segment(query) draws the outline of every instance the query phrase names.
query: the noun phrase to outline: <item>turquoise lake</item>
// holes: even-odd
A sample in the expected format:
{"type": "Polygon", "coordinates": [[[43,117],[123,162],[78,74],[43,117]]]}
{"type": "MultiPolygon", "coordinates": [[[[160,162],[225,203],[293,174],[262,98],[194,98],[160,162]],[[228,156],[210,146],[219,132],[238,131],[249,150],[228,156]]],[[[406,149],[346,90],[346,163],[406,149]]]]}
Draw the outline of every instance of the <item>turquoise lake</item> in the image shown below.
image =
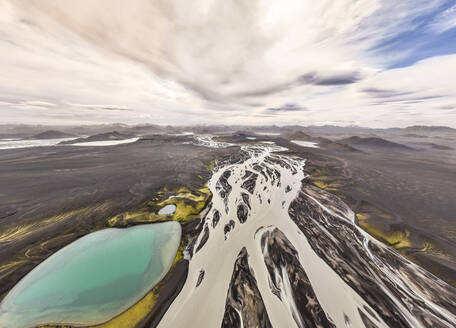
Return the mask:
{"type": "Polygon", "coordinates": [[[30,327],[50,323],[83,324],[88,325],[107,321],[136,303],[155,285],[162,279],[171,267],[181,240],[181,225],[177,222],[166,222],[121,229],[111,228],[92,233],[81,238],[57,252],[39,265],[26,276],[9,292],[0,305],[0,327],[30,327]]]}

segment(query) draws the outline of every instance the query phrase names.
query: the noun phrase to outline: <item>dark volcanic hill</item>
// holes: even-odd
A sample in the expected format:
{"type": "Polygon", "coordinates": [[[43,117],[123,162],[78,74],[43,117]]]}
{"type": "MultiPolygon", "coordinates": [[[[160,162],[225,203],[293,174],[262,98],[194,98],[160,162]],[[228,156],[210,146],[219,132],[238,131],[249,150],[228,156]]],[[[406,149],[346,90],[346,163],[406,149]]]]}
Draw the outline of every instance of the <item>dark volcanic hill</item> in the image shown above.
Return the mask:
{"type": "Polygon", "coordinates": [[[60,143],[63,144],[71,144],[83,142],[103,141],[114,140],[122,140],[131,138],[136,136],[133,134],[126,134],[115,131],[112,132],[104,133],[82,138],[72,139],[74,140],[64,141],[60,143]]]}
{"type": "Polygon", "coordinates": [[[426,146],[434,149],[441,150],[453,150],[454,148],[448,146],[436,144],[437,143],[425,142],[418,142],[414,144],[426,146]]]}
{"type": "Polygon", "coordinates": [[[318,147],[322,147],[336,151],[341,151],[362,152],[357,149],[350,146],[351,145],[335,142],[327,138],[322,137],[318,137],[312,136],[302,131],[295,131],[290,133],[283,135],[283,139],[284,138],[290,141],[296,140],[314,142],[320,146],[318,147]]]}
{"type": "Polygon", "coordinates": [[[414,148],[409,147],[405,145],[389,141],[381,138],[375,137],[368,137],[364,138],[356,136],[346,138],[338,141],[339,143],[351,146],[356,148],[377,150],[388,151],[407,151],[414,150],[414,148]]]}
{"type": "Polygon", "coordinates": [[[298,140],[309,141],[313,141],[315,138],[307,134],[302,131],[296,131],[285,135],[284,137],[289,140],[298,140]]]}
{"type": "Polygon", "coordinates": [[[58,131],[54,130],[48,130],[37,134],[27,138],[25,139],[41,140],[46,139],[50,139],[69,138],[76,137],[76,135],[71,134],[58,131]]]}
{"type": "Polygon", "coordinates": [[[409,134],[405,134],[401,135],[404,137],[415,138],[428,138],[428,136],[411,133],[407,133],[409,134]]]}

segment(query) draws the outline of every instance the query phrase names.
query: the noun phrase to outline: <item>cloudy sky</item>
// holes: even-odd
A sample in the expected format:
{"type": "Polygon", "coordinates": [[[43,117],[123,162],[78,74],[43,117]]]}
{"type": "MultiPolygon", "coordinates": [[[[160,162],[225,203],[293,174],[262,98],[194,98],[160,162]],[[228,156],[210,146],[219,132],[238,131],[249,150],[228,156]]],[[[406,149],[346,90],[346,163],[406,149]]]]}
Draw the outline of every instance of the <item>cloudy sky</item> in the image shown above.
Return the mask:
{"type": "Polygon", "coordinates": [[[0,123],[72,124],[121,122],[128,123],[191,124],[328,124],[385,127],[415,125],[446,125],[456,127],[456,0],[438,0],[200,0],[0,0],[0,123]]]}

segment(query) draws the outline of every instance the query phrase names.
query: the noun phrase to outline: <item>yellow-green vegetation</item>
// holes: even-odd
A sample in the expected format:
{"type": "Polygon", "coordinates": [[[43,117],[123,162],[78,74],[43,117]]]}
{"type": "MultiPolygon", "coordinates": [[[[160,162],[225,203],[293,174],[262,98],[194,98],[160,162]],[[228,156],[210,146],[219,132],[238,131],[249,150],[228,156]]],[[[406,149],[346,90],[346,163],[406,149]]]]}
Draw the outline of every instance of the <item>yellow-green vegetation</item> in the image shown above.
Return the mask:
{"type": "Polygon", "coordinates": [[[36,232],[43,228],[47,228],[51,225],[65,220],[78,215],[82,215],[91,211],[95,210],[96,207],[105,206],[101,205],[99,206],[91,206],[73,210],[56,215],[39,221],[21,225],[17,225],[10,228],[5,229],[0,235],[0,243],[7,242],[16,241],[14,240],[22,239],[28,235],[36,232]]]}
{"type": "Polygon", "coordinates": [[[176,256],[173,263],[173,268],[182,258],[183,260],[183,253],[185,246],[184,244],[186,244],[184,240],[182,240],[180,245],[177,251],[176,256]]]}
{"type": "Polygon", "coordinates": [[[105,323],[90,327],[97,328],[126,328],[135,327],[152,309],[156,303],[158,296],[157,290],[159,289],[159,285],[157,285],[137,303],[129,309],[105,323]]]}
{"type": "Polygon", "coordinates": [[[285,135],[284,137],[289,140],[297,140],[310,141],[314,140],[308,135],[301,131],[295,131],[297,132],[290,133],[285,135]]]}
{"type": "Polygon", "coordinates": [[[74,233],[68,233],[68,234],[57,236],[56,237],[45,241],[40,244],[40,249],[45,251],[50,249],[54,247],[55,245],[59,245],[63,242],[68,239],[72,239],[72,237],[76,234],[74,233]]]}
{"type": "Polygon", "coordinates": [[[4,278],[10,274],[14,271],[15,271],[18,266],[19,265],[24,263],[25,261],[26,263],[26,259],[20,259],[4,264],[0,266],[0,280],[4,278]]]}
{"type": "Polygon", "coordinates": [[[211,196],[211,192],[207,186],[197,189],[190,189],[186,187],[181,187],[173,192],[167,188],[157,193],[157,196],[137,210],[124,212],[107,220],[109,226],[114,227],[122,227],[134,224],[148,223],[172,220],[180,222],[187,222],[198,217],[198,215],[202,210],[211,196]],[[171,215],[166,214],[158,215],[159,210],[166,205],[175,205],[177,210],[171,215]]]}
{"type": "Polygon", "coordinates": [[[406,230],[397,230],[386,232],[376,225],[368,223],[368,215],[363,213],[359,213],[357,214],[359,225],[362,228],[371,235],[377,239],[391,246],[392,246],[398,250],[402,250],[404,248],[408,248],[412,246],[412,243],[410,239],[410,231],[405,229],[406,230]]]}
{"type": "Polygon", "coordinates": [[[206,168],[208,171],[212,171],[213,170],[215,166],[216,160],[212,160],[207,166],[206,164],[206,168]]]}
{"type": "Polygon", "coordinates": [[[365,220],[373,217],[377,217],[382,219],[385,223],[393,223],[395,219],[393,215],[385,210],[381,209],[367,201],[362,201],[358,207],[358,211],[360,216],[365,220]]]}
{"type": "Polygon", "coordinates": [[[367,202],[362,202],[359,207],[358,211],[356,214],[359,226],[375,238],[391,246],[400,251],[412,247],[411,234],[408,229],[395,229],[391,228],[388,232],[381,226],[386,226],[391,227],[394,222],[394,216],[387,212],[367,202]],[[381,222],[382,224],[377,224],[374,222],[381,222]]]}
{"type": "Polygon", "coordinates": [[[225,137],[221,137],[220,136],[212,138],[213,141],[220,142],[226,142],[229,140],[225,137]]]}
{"type": "Polygon", "coordinates": [[[424,243],[423,241],[423,248],[419,250],[421,251],[419,252],[428,252],[431,248],[432,247],[431,243],[425,241],[424,243]]]}
{"type": "Polygon", "coordinates": [[[341,186],[339,183],[332,181],[328,174],[328,172],[324,169],[317,169],[311,173],[309,178],[312,184],[313,184],[319,188],[328,191],[337,191],[341,186]]]}
{"type": "Polygon", "coordinates": [[[73,240],[75,233],[69,233],[52,238],[31,247],[25,251],[24,255],[28,260],[33,258],[40,259],[44,253],[45,254],[50,251],[55,247],[58,247],[63,244],[66,244],[68,240],[73,240]]]}
{"type": "Polygon", "coordinates": [[[340,184],[334,183],[327,183],[323,181],[322,181],[314,180],[316,181],[312,181],[314,185],[318,187],[327,191],[336,191],[340,186],[340,184]]]}

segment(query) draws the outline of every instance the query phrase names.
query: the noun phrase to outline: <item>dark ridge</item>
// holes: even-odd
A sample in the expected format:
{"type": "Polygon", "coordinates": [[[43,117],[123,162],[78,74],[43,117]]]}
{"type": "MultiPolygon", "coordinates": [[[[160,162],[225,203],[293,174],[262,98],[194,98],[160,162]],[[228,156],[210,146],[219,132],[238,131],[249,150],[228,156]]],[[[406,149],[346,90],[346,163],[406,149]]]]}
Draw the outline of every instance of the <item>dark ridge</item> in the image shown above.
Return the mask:
{"type": "Polygon", "coordinates": [[[115,131],[112,132],[104,133],[93,135],[89,137],[78,138],[73,140],[65,141],[61,142],[61,144],[71,144],[83,142],[101,141],[118,140],[123,140],[131,138],[136,136],[133,134],[126,134],[115,131]]]}
{"type": "Polygon", "coordinates": [[[242,195],[242,198],[244,202],[250,210],[251,208],[249,199],[249,195],[245,193],[240,194],[242,195]]]}
{"type": "Polygon", "coordinates": [[[409,133],[401,135],[404,137],[417,138],[428,138],[428,136],[422,135],[412,133],[409,133]]]}
{"type": "Polygon", "coordinates": [[[264,261],[268,272],[270,284],[271,292],[283,301],[280,296],[283,295],[283,281],[289,280],[293,293],[289,296],[293,298],[297,306],[297,313],[293,313],[293,317],[298,327],[336,327],[328,319],[318,300],[308,277],[301,265],[298,259],[298,253],[294,247],[280,229],[275,228],[273,231],[265,231],[261,236],[261,246],[263,250],[267,250],[264,257],[264,261]],[[283,268],[286,270],[279,270],[283,268]]]}
{"type": "Polygon", "coordinates": [[[68,133],[66,133],[54,130],[50,130],[39,133],[30,137],[24,139],[31,140],[39,140],[52,139],[67,138],[71,138],[76,137],[78,136],[68,133]]]}
{"type": "Polygon", "coordinates": [[[244,246],[239,254],[235,264],[227,296],[225,308],[225,312],[222,323],[222,328],[240,327],[242,322],[244,327],[254,327],[271,328],[272,326],[269,320],[267,312],[260,293],[258,289],[256,280],[253,274],[250,270],[248,262],[248,254],[244,246]]]}
{"type": "Polygon", "coordinates": [[[239,204],[237,210],[237,217],[239,221],[241,224],[246,222],[247,220],[248,214],[248,210],[247,206],[243,204],[239,204]]]}
{"type": "Polygon", "coordinates": [[[217,182],[216,188],[219,193],[220,196],[224,199],[226,199],[229,194],[230,193],[232,188],[230,184],[228,183],[228,179],[231,175],[231,171],[230,170],[226,170],[221,176],[217,182]]]}
{"type": "Polygon", "coordinates": [[[258,174],[255,173],[250,171],[246,171],[244,176],[242,178],[244,181],[240,188],[242,188],[248,191],[252,194],[253,194],[256,184],[256,179],[257,181],[258,174]]]}
{"type": "Polygon", "coordinates": [[[354,147],[365,148],[376,150],[397,151],[395,150],[401,151],[399,150],[406,151],[415,150],[415,149],[402,144],[397,143],[386,140],[381,138],[375,137],[368,137],[364,138],[357,136],[347,138],[337,141],[340,143],[354,147]]]}
{"type": "Polygon", "coordinates": [[[284,139],[285,138],[289,140],[297,140],[310,141],[314,141],[315,138],[307,134],[302,131],[295,131],[295,132],[284,135],[284,139]]]}
{"type": "Polygon", "coordinates": [[[207,241],[209,237],[209,229],[207,225],[206,225],[204,229],[204,234],[199,244],[196,249],[195,254],[204,246],[207,241]]]}
{"type": "Polygon", "coordinates": [[[184,286],[188,273],[188,261],[184,260],[180,260],[167,274],[157,287],[158,291],[158,297],[154,306],[149,314],[135,327],[142,328],[152,328],[157,327],[160,321],[172,303],[184,286]]]}
{"type": "Polygon", "coordinates": [[[11,210],[9,210],[1,214],[0,215],[0,219],[2,219],[15,215],[17,212],[17,210],[15,209],[11,210]]]}
{"type": "Polygon", "coordinates": [[[235,224],[236,223],[232,220],[230,220],[229,223],[227,223],[224,227],[225,240],[227,237],[227,235],[233,228],[234,230],[235,224]]]}
{"type": "Polygon", "coordinates": [[[204,278],[205,272],[205,270],[201,269],[197,280],[196,287],[198,287],[202,282],[204,278]]]}
{"type": "Polygon", "coordinates": [[[220,215],[219,211],[215,210],[213,216],[212,225],[213,223],[213,227],[214,229],[217,225],[220,219],[220,215]]]}
{"type": "Polygon", "coordinates": [[[416,142],[418,143],[413,143],[415,144],[425,146],[427,146],[434,149],[441,150],[453,150],[454,148],[448,146],[436,144],[437,143],[427,142],[416,142]]]}

